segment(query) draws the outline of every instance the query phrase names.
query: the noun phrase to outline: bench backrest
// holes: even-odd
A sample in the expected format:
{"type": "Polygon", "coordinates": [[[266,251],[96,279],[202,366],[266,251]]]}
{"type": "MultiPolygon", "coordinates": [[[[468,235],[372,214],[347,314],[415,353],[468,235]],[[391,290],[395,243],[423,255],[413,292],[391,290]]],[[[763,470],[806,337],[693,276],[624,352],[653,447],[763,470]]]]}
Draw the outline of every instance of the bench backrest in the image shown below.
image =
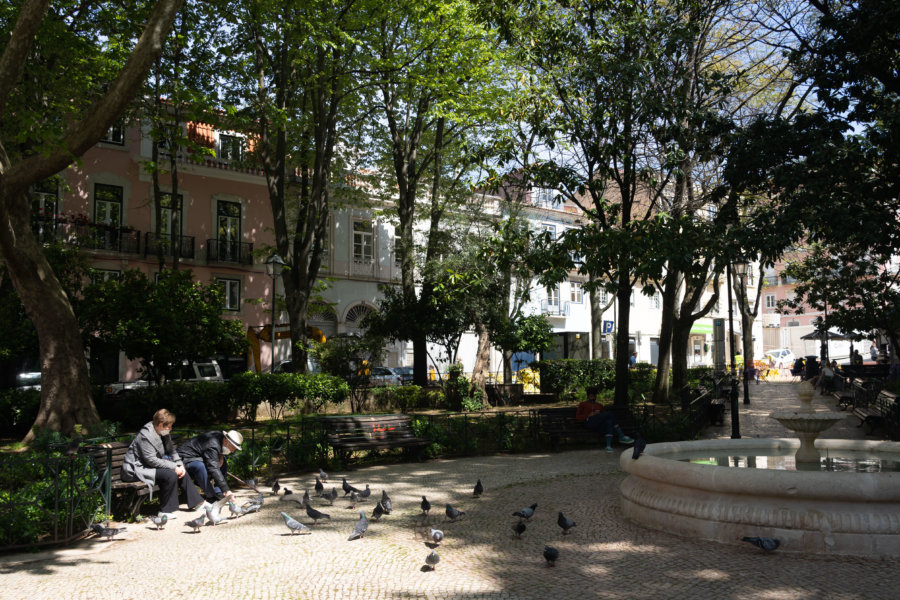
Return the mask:
{"type": "Polygon", "coordinates": [[[401,415],[393,415],[330,417],[323,419],[328,439],[347,441],[355,440],[362,441],[369,441],[394,440],[415,437],[410,427],[412,417],[401,415]]]}
{"type": "Polygon", "coordinates": [[[104,470],[109,463],[113,482],[120,480],[120,472],[125,456],[130,445],[130,442],[111,442],[84,447],[80,450],[91,457],[99,470],[104,470]]]}

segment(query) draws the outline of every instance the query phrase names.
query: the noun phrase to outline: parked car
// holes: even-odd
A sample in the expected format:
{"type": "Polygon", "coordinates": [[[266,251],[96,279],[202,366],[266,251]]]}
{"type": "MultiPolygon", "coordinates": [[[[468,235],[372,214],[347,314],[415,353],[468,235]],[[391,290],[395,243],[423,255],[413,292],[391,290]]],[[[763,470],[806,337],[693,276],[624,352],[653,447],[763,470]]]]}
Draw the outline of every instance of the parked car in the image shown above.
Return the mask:
{"type": "MultiPolygon", "coordinates": [[[[224,382],[222,372],[217,362],[213,360],[209,362],[197,363],[183,362],[176,376],[167,381],[182,381],[190,383],[201,381],[224,382]]],[[[105,391],[107,395],[120,395],[139,388],[149,387],[150,382],[146,377],[133,381],[107,384],[105,391]]]]}
{"type": "Polygon", "coordinates": [[[28,371],[18,373],[16,377],[16,388],[24,390],[28,389],[41,390],[41,371],[28,371]]]}
{"type": "MultiPolygon", "coordinates": [[[[274,372],[277,373],[294,373],[294,368],[291,360],[279,362],[275,367],[274,372]]],[[[317,362],[312,357],[308,357],[307,362],[307,373],[319,373],[321,370],[317,362]]]]}
{"type": "Polygon", "coordinates": [[[397,385],[401,384],[401,377],[392,369],[388,367],[372,367],[369,374],[369,386],[378,386],[397,385]]]}
{"type": "Polygon", "coordinates": [[[791,350],[782,348],[766,352],[765,355],[765,361],[774,363],[775,367],[779,369],[790,369],[793,365],[796,357],[791,350]]]}
{"type": "Polygon", "coordinates": [[[401,367],[396,367],[392,369],[400,378],[400,380],[403,385],[407,385],[412,383],[414,378],[413,374],[414,370],[412,366],[405,366],[401,367]]]}

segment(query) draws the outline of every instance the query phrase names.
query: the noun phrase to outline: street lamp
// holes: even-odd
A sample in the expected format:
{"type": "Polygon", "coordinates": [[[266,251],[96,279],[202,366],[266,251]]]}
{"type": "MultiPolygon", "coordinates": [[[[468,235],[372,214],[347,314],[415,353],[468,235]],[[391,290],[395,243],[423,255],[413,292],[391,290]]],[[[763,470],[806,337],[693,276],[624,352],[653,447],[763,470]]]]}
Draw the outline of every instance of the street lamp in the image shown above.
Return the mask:
{"type": "Polygon", "coordinates": [[[277,254],[275,252],[265,260],[265,266],[266,274],[272,278],[272,301],[271,324],[271,329],[270,333],[271,337],[271,366],[270,371],[274,373],[276,353],[275,318],[276,285],[277,279],[281,274],[282,269],[285,264],[284,260],[277,254]]]}
{"type": "Polygon", "coordinates": [[[726,265],[726,281],[728,308],[729,330],[729,347],[731,363],[731,375],[730,398],[731,411],[732,439],[741,439],[740,430],[738,404],[738,395],[736,381],[736,370],[734,340],[732,293],[732,265],[730,261],[726,265]]]}
{"type": "MultiPolygon", "coordinates": [[[[742,325],[741,329],[742,335],[742,342],[744,341],[747,334],[743,325],[743,316],[744,302],[746,298],[745,283],[745,278],[749,265],[746,261],[740,260],[734,263],[734,271],[740,283],[740,296],[738,300],[742,310],[742,325]]],[[[749,373],[747,361],[751,357],[745,356],[744,359],[743,385],[743,402],[746,406],[750,404],[749,395],[749,373]]]]}

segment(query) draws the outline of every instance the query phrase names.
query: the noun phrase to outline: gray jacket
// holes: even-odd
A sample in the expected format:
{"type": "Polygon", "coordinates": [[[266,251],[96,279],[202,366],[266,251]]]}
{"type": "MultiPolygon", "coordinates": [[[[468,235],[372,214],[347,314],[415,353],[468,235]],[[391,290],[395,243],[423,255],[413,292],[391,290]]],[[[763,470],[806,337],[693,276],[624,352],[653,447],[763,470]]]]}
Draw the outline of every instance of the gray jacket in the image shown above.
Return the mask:
{"type": "Polygon", "coordinates": [[[152,499],[152,488],[155,483],[156,469],[174,469],[178,466],[182,466],[182,461],[175,448],[169,436],[159,436],[156,431],[151,421],[144,425],[127,450],[121,469],[121,481],[140,481],[146,483],[150,488],[151,501],[152,499]]]}

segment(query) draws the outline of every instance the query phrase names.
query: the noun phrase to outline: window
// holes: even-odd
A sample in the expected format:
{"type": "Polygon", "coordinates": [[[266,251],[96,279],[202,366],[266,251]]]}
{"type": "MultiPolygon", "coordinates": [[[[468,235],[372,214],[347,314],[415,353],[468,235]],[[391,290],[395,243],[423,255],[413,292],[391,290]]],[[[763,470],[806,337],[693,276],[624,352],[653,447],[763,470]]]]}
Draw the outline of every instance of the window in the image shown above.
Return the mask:
{"type": "Polygon", "coordinates": [[[241,256],[241,204],[238,202],[218,200],[217,205],[217,260],[225,262],[240,262],[241,256]]]}
{"type": "Polygon", "coordinates": [[[94,198],[95,202],[95,222],[99,224],[104,224],[112,226],[117,226],[121,225],[123,196],[123,187],[97,183],[95,186],[94,198]]]}
{"type": "Polygon", "coordinates": [[[220,134],[219,139],[219,156],[220,160],[239,161],[243,158],[244,141],[241,137],[230,135],[220,134]]]}
{"type": "Polygon", "coordinates": [[[180,236],[182,229],[181,207],[183,198],[180,193],[177,197],[177,201],[173,201],[172,193],[162,193],[160,196],[160,203],[161,209],[160,213],[161,219],[159,230],[161,237],[171,237],[180,236]]]}
{"type": "Polygon", "coordinates": [[[541,231],[549,233],[551,240],[556,240],[556,226],[552,224],[541,224],[541,231]]]}
{"type": "Polygon", "coordinates": [[[583,283],[578,281],[570,281],[570,298],[571,302],[580,304],[583,303],[583,283]]]}
{"type": "Polygon", "coordinates": [[[359,262],[369,263],[373,261],[374,254],[373,250],[374,246],[374,234],[373,223],[370,221],[353,221],[353,260],[359,262]]]}
{"type": "Polygon", "coordinates": [[[124,137],[125,133],[124,128],[124,124],[120,121],[116,121],[107,131],[104,136],[100,141],[118,145],[124,145],[124,137]]]}
{"type": "Polygon", "coordinates": [[[796,327],[800,326],[800,324],[799,320],[790,320],[792,321],[787,321],[786,326],[789,327],[796,327]]]}
{"type": "Polygon", "coordinates": [[[658,292],[649,298],[650,307],[653,309],[661,309],[661,297],[658,292]]]}
{"type": "Polygon", "coordinates": [[[599,294],[599,297],[601,305],[606,305],[609,301],[609,294],[607,290],[605,289],[601,289],[596,292],[599,294]]]}
{"type": "Polygon", "coordinates": [[[401,246],[401,237],[395,237],[393,245],[394,263],[395,268],[399,269],[402,265],[401,246]]]}
{"type": "Polygon", "coordinates": [[[51,178],[40,182],[34,185],[31,196],[32,202],[32,209],[33,215],[40,217],[53,218],[57,214],[58,188],[56,180],[51,178]]]}
{"type": "Polygon", "coordinates": [[[765,304],[766,308],[776,308],[776,296],[773,294],[767,294],[765,297],[765,304]]]}
{"type": "Polygon", "coordinates": [[[535,206],[543,208],[558,208],[562,203],[559,196],[555,190],[547,188],[532,188],[532,192],[533,202],[535,206]]]}
{"type": "Polygon", "coordinates": [[[547,292],[548,306],[559,306],[560,300],[559,287],[548,287],[547,292]]]}
{"type": "Polygon", "coordinates": [[[215,282],[223,288],[224,297],[223,310],[236,311],[240,310],[240,299],[241,281],[237,279],[217,278],[215,282]]]}
{"type": "Polygon", "coordinates": [[[750,286],[754,286],[755,284],[755,272],[753,268],[749,268],[747,271],[747,285],[750,286]]]}
{"type": "Polygon", "coordinates": [[[113,281],[118,280],[122,272],[118,270],[96,269],[91,269],[90,276],[92,283],[96,284],[108,281],[113,281]]]}

